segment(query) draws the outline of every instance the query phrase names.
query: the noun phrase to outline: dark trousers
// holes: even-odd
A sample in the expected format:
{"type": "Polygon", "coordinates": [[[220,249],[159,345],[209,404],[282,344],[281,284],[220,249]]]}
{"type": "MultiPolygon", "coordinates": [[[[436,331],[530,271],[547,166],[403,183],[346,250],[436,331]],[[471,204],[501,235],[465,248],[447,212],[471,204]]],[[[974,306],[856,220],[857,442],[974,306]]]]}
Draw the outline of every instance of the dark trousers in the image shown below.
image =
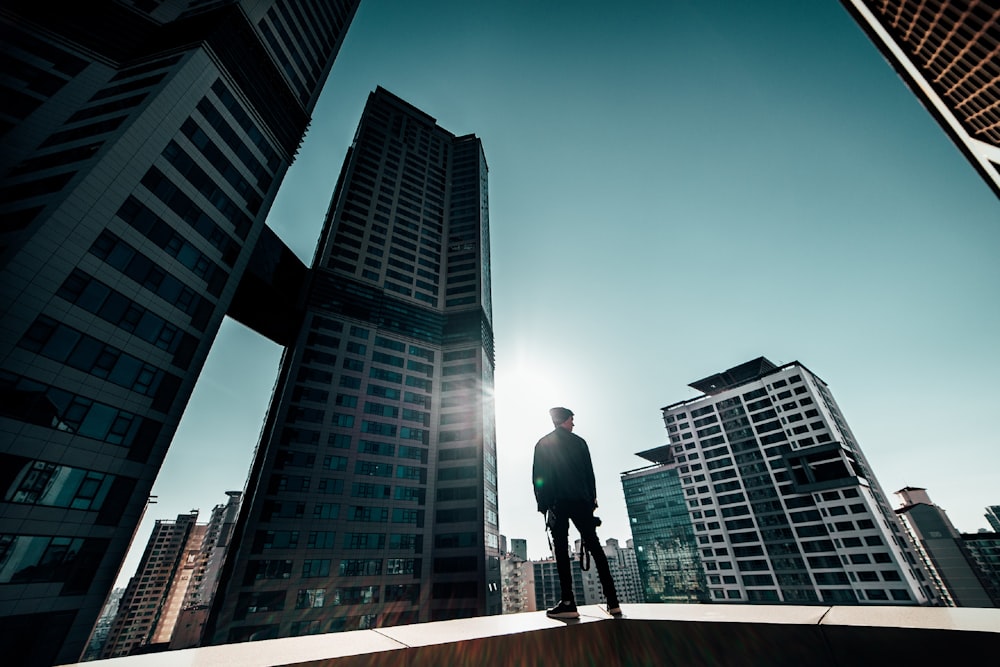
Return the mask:
{"type": "Polygon", "coordinates": [[[580,533],[584,547],[591,553],[592,561],[596,567],[605,597],[609,603],[616,604],[618,600],[608,561],[596,532],[593,503],[585,501],[579,502],[559,501],[554,511],[554,524],[550,526],[561,589],[561,599],[568,602],[575,601],[568,537],[570,519],[580,533]]]}

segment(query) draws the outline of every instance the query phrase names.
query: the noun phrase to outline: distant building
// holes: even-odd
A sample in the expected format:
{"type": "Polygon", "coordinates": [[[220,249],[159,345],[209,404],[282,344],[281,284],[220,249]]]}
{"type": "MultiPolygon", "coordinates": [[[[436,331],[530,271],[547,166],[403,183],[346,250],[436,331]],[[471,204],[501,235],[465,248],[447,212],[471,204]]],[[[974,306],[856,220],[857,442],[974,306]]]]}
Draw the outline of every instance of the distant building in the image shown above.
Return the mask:
{"type": "MultiPolygon", "coordinates": [[[[638,603],[645,602],[645,598],[632,541],[629,540],[626,547],[622,548],[617,539],[609,538],[602,548],[608,560],[619,601],[625,603],[638,603]]],[[[574,580],[581,579],[578,588],[582,588],[583,596],[577,598],[577,604],[601,604],[606,602],[596,568],[593,564],[592,558],[586,557],[581,561],[580,556],[581,540],[577,539],[575,543],[575,561],[571,564],[574,580]],[[587,570],[582,569],[583,565],[588,566],[587,570]]]]}
{"type": "Polygon", "coordinates": [[[534,584],[534,569],[531,562],[521,558],[518,554],[510,552],[501,558],[501,587],[503,603],[503,613],[507,614],[536,611],[534,584]]]}
{"type": "Polygon", "coordinates": [[[515,555],[523,561],[528,560],[527,555],[527,543],[525,539],[519,538],[514,538],[510,540],[510,552],[515,555]]]}
{"type": "Polygon", "coordinates": [[[118,610],[120,601],[125,592],[126,588],[116,588],[112,590],[99,616],[86,650],[81,661],[90,661],[99,659],[102,650],[118,610]]]}
{"type": "Polygon", "coordinates": [[[168,647],[174,624],[182,606],[184,595],[198,561],[198,555],[205,530],[205,525],[197,525],[198,511],[179,515],[175,521],[157,520],[135,575],[129,581],[101,653],[101,659],[125,656],[154,647],[164,650],[168,647]]]}
{"type": "Polygon", "coordinates": [[[124,656],[136,653],[198,646],[218,579],[220,564],[225,558],[228,542],[239,507],[241,492],[231,492],[227,504],[214,506],[209,524],[197,524],[198,511],[179,515],[175,521],[156,521],[140,563],[123,594],[100,655],[104,658],[124,656]]]}
{"type": "MultiPolygon", "coordinates": [[[[533,570],[534,594],[536,609],[541,610],[553,607],[559,603],[561,598],[561,587],[554,557],[530,562],[533,570]]],[[[579,599],[584,599],[584,590],[579,568],[573,566],[574,588],[574,595],[579,599]]]]}
{"type": "Polygon", "coordinates": [[[608,538],[604,550],[608,560],[620,602],[635,603],[641,603],[646,602],[644,588],[638,566],[633,540],[627,540],[623,549],[617,539],[608,538]]]}
{"type": "Polygon", "coordinates": [[[1000,505],[993,506],[988,506],[986,509],[985,517],[992,528],[994,532],[1000,533],[1000,505]]]}
{"type": "Polygon", "coordinates": [[[902,520],[922,561],[934,584],[942,601],[948,606],[967,607],[993,607],[994,603],[982,581],[978,566],[966,548],[965,542],[953,525],[943,509],[932,503],[925,488],[907,487],[896,492],[902,506],[895,511],[902,520]]]}
{"type": "Polygon", "coordinates": [[[1000,532],[981,532],[973,534],[962,534],[961,538],[966,551],[976,566],[981,582],[992,602],[992,607],[1000,607],[1000,532]]]}
{"type": "Polygon", "coordinates": [[[228,491],[229,501],[225,504],[216,505],[213,509],[211,517],[207,525],[197,558],[196,572],[187,589],[182,606],[178,614],[170,640],[170,650],[200,646],[211,603],[214,597],[239,510],[242,492],[236,491],[228,491]]]}
{"type": "Polygon", "coordinates": [[[708,601],[709,595],[706,577],[701,564],[698,544],[680,480],[679,467],[673,464],[672,448],[668,445],[637,454],[656,465],[623,473],[621,477],[632,534],[640,580],[642,584],[644,601],[666,603],[692,603],[708,601]]]}
{"type": "MultiPolygon", "coordinates": [[[[679,501],[675,484],[667,471],[676,471],[688,515],[665,527],[683,535],[686,522],[692,523],[702,568],[712,601],[807,604],[930,604],[935,597],[900,525],[826,383],[797,361],[779,367],[761,357],[690,384],[704,394],[661,409],[671,443],[648,457],[660,462],[643,475],[663,473],[661,496],[654,490],[636,508],[679,501]]],[[[650,541],[634,534],[637,549],[650,541]]],[[[640,515],[630,510],[634,531],[640,515]]]]}
{"type": "Polygon", "coordinates": [[[995,192],[1000,196],[1000,84],[997,77],[997,36],[1000,31],[1000,13],[995,2],[952,2],[948,0],[898,0],[891,2],[876,0],[842,0],[843,4],[866,32],[876,46],[995,192]]]}

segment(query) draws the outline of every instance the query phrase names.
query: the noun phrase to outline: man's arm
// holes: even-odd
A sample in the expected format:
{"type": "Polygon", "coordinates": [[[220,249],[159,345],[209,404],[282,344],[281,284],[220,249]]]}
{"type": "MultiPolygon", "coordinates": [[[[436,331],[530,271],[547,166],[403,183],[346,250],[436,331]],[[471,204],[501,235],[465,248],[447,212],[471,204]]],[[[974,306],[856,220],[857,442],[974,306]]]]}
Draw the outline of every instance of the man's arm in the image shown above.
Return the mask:
{"type": "Polygon", "coordinates": [[[537,511],[544,513],[550,508],[550,503],[547,492],[546,485],[546,481],[550,471],[550,467],[540,442],[535,446],[534,453],[532,471],[533,488],[536,501],[537,511]]]}
{"type": "Polygon", "coordinates": [[[591,491],[593,498],[594,507],[598,507],[597,500],[596,480],[592,462],[588,446],[585,441],[581,438],[583,445],[583,449],[585,453],[586,470],[588,487],[591,491]]]}

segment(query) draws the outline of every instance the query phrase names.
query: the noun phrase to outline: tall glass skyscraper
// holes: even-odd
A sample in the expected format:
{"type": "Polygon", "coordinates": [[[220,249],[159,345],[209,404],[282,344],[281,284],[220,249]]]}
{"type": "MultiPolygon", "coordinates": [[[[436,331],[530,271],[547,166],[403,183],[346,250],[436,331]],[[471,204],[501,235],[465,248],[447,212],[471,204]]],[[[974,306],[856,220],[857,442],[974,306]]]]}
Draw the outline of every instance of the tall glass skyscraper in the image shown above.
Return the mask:
{"type": "Polygon", "coordinates": [[[264,225],[265,216],[308,125],[310,114],[357,8],[358,0],[114,1],[67,3],[9,0],[0,10],[3,49],[0,120],[0,410],[0,640],[6,662],[40,664],[74,662],[80,655],[124,557],[169,444],[223,317],[232,314],[282,343],[282,328],[270,325],[287,299],[271,299],[267,287],[301,282],[306,271],[264,225]],[[264,268],[253,282],[244,278],[259,267],[264,268]]]}
{"type": "Polygon", "coordinates": [[[662,411],[669,438],[669,453],[660,451],[655,457],[665,479],[676,470],[687,513],[670,528],[692,522],[701,566],[712,601],[808,604],[930,604],[935,595],[906,535],[825,382],[796,361],[779,367],[761,357],[690,384],[704,395],[667,406],[662,411]]]}
{"type": "Polygon", "coordinates": [[[433,118],[379,87],[370,96],[336,186],[313,263],[302,325],[285,355],[211,621],[216,643],[328,632],[501,613],[493,380],[494,365],[490,291],[487,165],[479,139],[472,135],[456,136],[437,126],[433,118]]]}

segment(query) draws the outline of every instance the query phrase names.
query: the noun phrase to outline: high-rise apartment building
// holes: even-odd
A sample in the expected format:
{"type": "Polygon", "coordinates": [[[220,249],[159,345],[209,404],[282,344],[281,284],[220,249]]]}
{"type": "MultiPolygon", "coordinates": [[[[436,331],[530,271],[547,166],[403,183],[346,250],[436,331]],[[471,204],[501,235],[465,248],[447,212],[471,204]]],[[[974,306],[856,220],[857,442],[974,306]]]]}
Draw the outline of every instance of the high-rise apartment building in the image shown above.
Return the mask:
{"type": "Polygon", "coordinates": [[[997,51],[1000,46],[1000,6],[995,2],[979,0],[841,0],[844,5],[895,69],[998,196],[1000,196],[1000,66],[997,51]]]}
{"type": "Polygon", "coordinates": [[[474,135],[456,136],[438,126],[432,117],[380,88],[370,96],[336,186],[314,260],[303,323],[281,365],[279,379],[254,461],[234,539],[235,558],[228,558],[212,618],[216,643],[317,633],[501,613],[489,249],[487,166],[480,141],[474,135]]]}
{"type": "Polygon", "coordinates": [[[294,316],[294,301],[266,288],[296,287],[306,270],[263,224],[269,207],[307,127],[312,110],[357,7],[359,0],[263,0],[130,2],[125,0],[67,3],[9,0],[0,9],[3,48],[0,121],[0,416],[0,639],[6,658],[25,665],[78,660],[119,569],[168,446],[223,317],[228,313],[281,343],[294,316]]]}
{"type": "Polygon", "coordinates": [[[534,585],[534,568],[531,562],[521,558],[516,552],[505,553],[501,558],[501,585],[503,613],[508,614],[536,611],[534,585]]]}
{"type": "MultiPolygon", "coordinates": [[[[535,605],[536,610],[552,608],[561,601],[561,590],[559,577],[555,559],[552,557],[545,559],[531,562],[533,577],[535,605]]],[[[574,582],[574,599],[585,600],[585,592],[580,569],[574,563],[571,571],[574,582]]]]}
{"type": "MultiPolygon", "coordinates": [[[[641,603],[646,601],[634,550],[629,539],[627,547],[621,547],[617,539],[608,538],[602,548],[608,560],[611,573],[620,602],[627,603],[641,603]]],[[[596,568],[592,566],[592,559],[586,555],[580,560],[579,555],[582,548],[582,541],[577,539],[574,545],[577,561],[572,567],[574,579],[579,578],[582,595],[576,598],[577,604],[601,604],[606,602],[596,568]]]]}
{"type": "Polygon", "coordinates": [[[982,576],[972,556],[966,549],[961,536],[943,510],[931,501],[925,488],[907,487],[895,492],[902,505],[896,510],[931,580],[936,588],[937,595],[947,606],[972,607],[993,607],[993,602],[982,580],[982,576]]]}
{"type": "Polygon", "coordinates": [[[608,560],[620,602],[635,603],[641,603],[645,602],[644,588],[638,566],[633,540],[628,540],[623,548],[617,539],[608,538],[603,549],[608,560]]]}
{"type": "Polygon", "coordinates": [[[779,367],[761,357],[690,384],[704,395],[664,407],[662,413],[670,440],[669,451],[660,453],[662,469],[676,470],[699,549],[699,556],[712,601],[810,604],[930,604],[934,595],[899,523],[826,383],[797,361],[779,367]]]}
{"type": "Polygon", "coordinates": [[[158,520],[155,524],[135,575],[129,581],[101,653],[102,659],[127,655],[139,649],[158,644],[164,646],[168,645],[178,615],[183,605],[184,596],[194,574],[206,526],[197,524],[198,511],[178,515],[175,521],[158,520]]]}
{"type": "Polygon", "coordinates": [[[181,607],[173,624],[173,630],[168,642],[170,650],[200,646],[211,603],[214,597],[239,511],[242,492],[228,490],[229,501],[225,504],[216,505],[206,526],[194,567],[194,573],[186,590],[181,607]]]}
{"type": "Polygon", "coordinates": [[[669,465],[675,460],[670,445],[666,445],[636,454],[654,465],[622,473],[621,478],[643,592],[644,601],[666,603],[692,603],[708,601],[708,587],[700,559],[700,552],[680,479],[679,466],[669,465]]]}

